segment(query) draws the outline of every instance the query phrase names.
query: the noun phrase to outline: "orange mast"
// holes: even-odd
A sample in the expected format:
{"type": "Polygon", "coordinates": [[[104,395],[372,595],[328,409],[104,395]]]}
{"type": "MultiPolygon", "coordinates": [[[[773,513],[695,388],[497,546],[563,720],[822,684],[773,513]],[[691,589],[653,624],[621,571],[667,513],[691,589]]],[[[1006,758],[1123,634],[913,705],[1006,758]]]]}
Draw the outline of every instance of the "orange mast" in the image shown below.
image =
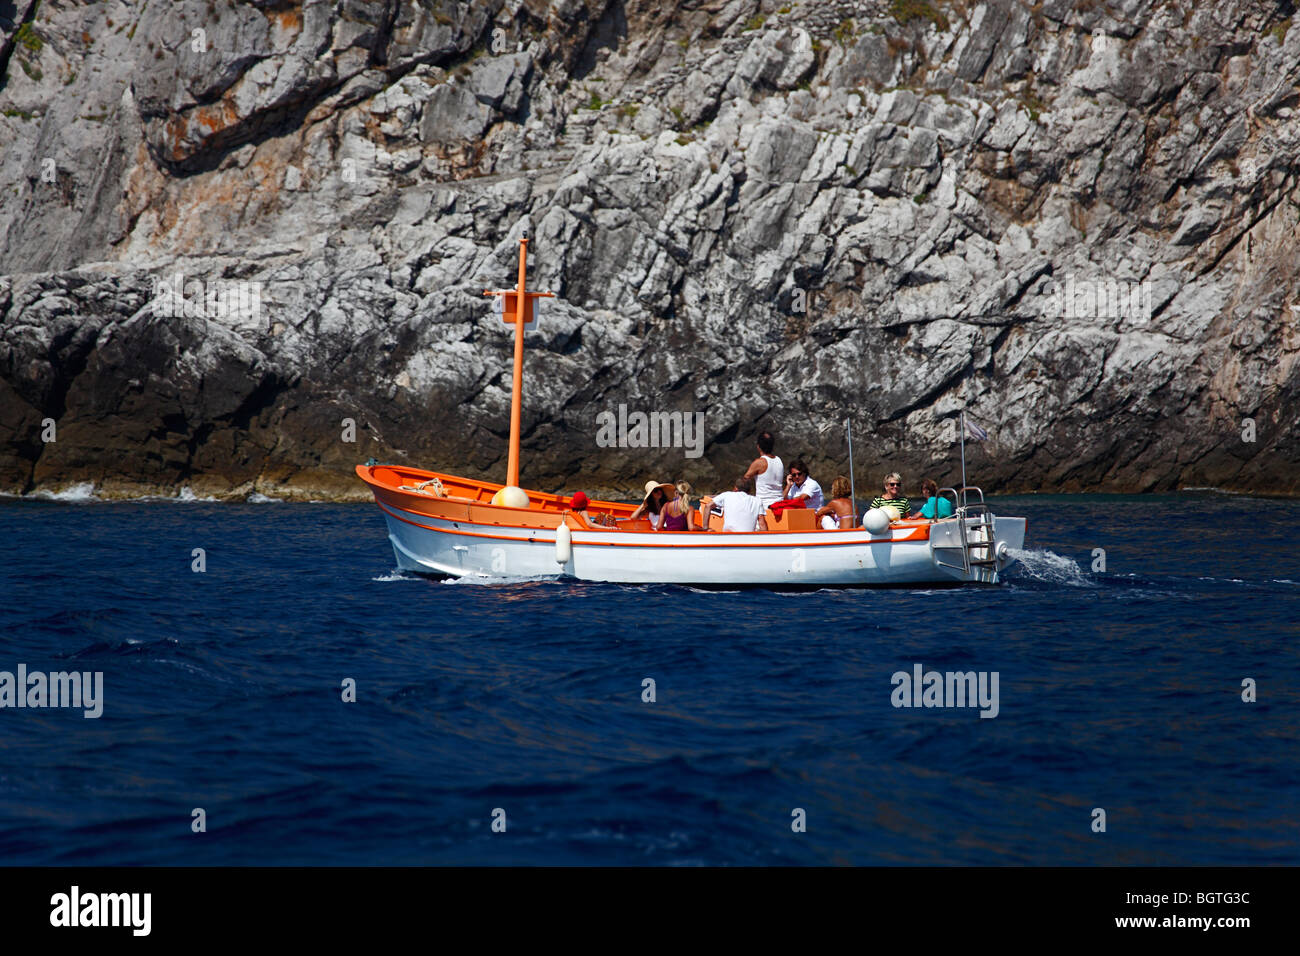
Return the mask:
{"type": "Polygon", "coordinates": [[[518,487],[521,432],[524,337],[525,324],[534,320],[535,312],[533,300],[540,297],[554,297],[553,293],[547,292],[539,293],[526,291],[526,266],[528,238],[526,229],[520,240],[517,289],[513,290],[484,290],[485,295],[502,297],[502,320],[515,325],[512,401],[506,486],[518,487]]]}

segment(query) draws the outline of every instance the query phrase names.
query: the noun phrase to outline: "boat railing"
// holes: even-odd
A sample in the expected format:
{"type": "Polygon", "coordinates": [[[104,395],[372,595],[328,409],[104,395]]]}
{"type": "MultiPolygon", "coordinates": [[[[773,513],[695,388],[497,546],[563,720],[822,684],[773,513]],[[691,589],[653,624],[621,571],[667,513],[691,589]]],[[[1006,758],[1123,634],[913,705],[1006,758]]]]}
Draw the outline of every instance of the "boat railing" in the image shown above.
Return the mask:
{"type": "MultiPolygon", "coordinates": [[[[956,514],[960,508],[960,501],[958,493],[955,488],[945,487],[940,489],[938,495],[942,498],[950,498],[953,505],[953,513],[956,514]]],[[[939,520],[939,516],[937,504],[936,503],[935,518],[931,520],[939,520]]]]}
{"type": "Polygon", "coordinates": [[[987,512],[988,510],[982,489],[977,486],[963,486],[960,490],[962,508],[969,510],[973,509],[980,513],[987,512]],[[972,502],[972,493],[977,497],[976,501],[972,502]]]}

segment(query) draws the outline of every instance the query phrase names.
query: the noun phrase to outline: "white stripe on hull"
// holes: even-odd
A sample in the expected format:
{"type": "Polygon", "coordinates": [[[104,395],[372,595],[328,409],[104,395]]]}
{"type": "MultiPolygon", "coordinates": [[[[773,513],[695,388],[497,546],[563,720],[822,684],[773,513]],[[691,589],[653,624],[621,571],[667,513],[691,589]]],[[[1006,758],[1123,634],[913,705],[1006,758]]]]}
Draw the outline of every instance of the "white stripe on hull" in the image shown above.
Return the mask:
{"type": "MultiPolygon", "coordinates": [[[[738,543],[732,535],[591,531],[572,531],[572,557],[562,566],[556,562],[555,531],[471,524],[382,508],[399,566],[406,570],[455,576],[480,575],[495,577],[569,576],[582,580],[618,583],[661,583],[725,586],[855,586],[948,583],[982,579],[937,565],[928,540],[905,541],[909,528],[895,529],[890,536],[872,537],[869,532],[752,533],[738,543]]],[[[1020,548],[1024,533],[1023,519],[1004,519],[1009,523],[1008,548],[1020,548]]],[[[981,577],[996,582],[996,574],[981,577]]]]}

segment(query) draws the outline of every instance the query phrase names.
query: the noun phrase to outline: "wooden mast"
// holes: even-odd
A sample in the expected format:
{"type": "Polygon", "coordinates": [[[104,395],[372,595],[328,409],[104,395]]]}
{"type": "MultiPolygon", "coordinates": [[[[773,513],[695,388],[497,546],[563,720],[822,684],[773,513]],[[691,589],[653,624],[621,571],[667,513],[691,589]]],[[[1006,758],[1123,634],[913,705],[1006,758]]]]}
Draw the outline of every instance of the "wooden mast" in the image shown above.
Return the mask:
{"type": "Polygon", "coordinates": [[[502,296],[502,320],[515,326],[512,398],[506,486],[519,487],[520,453],[522,418],[523,369],[525,325],[534,320],[534,299],[541,297],[554,297],[552,292],[527,292],[526,287],[526,271],[528,236],[526,231],[520,239],[517,288],[513,290],[484,290],[485,295],[502,296]]]}
{"type": "MultiPolygon", "coordinates": [[[[531,319],[531,309],[517,308],[515,321],[513,379],[508,460],[506,485],[519,487],[519,459],[521,435],[523,367],[525,311],[530,313],[527,318],[531,319]]],[[[525,284],[528,237],[520,238],[519,262],[518,266],[517,303],[527,302],[525,284]]]]}

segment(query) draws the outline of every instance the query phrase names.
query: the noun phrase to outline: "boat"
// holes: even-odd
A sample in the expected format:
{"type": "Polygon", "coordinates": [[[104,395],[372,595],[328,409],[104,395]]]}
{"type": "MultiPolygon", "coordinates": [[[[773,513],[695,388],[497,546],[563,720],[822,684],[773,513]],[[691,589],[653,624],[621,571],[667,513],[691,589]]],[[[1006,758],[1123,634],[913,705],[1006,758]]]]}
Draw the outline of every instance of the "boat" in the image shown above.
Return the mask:
{"type": "Polygon", "coordinates": [[[546,577],[628,584],[673,584],[712,588],[756,587],[802,589],[848,587],[995,584],[1025,542],[1026,518],[994,515],[978,487],[943,488],[939,493],[954,505],[952,517],[897,519],[897,513],[873,508],[860,524],[854,516],[837,529],[820,530],[810,509],[767,510],[765,530],[722,531],[720,515],[697,514],[698,524],[710,531],[657,531],[646,518],[633,518],[635,504],[591,499],[585,516],[569,509],[569,497],[518,487],[524,328],[536,315],[536,299],[552,295],[525,289],[528,236],[520,238],[518,285],[514,290],[483,290],[496,298],[494,310],[515,327],[514,371],[507,481],[503,484],[371,460],[355,468],[383,514],[399,569],[428,576],[508,579],[546,577]]]}

